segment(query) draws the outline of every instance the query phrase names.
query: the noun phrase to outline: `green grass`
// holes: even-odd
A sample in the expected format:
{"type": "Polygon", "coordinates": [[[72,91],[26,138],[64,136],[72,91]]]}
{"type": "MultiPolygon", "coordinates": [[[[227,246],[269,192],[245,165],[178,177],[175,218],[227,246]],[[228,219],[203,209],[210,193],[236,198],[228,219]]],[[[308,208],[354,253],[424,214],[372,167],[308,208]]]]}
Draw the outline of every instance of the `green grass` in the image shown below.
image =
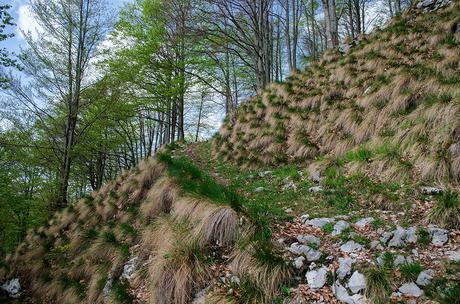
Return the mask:
{"type": "Polygon", "coordinates": [[[122,304],[128,304],[132,303],[133,299],[128,290],[128,288],[126,285],[119,281],[115,281],[112,287],[111,292],[116,302],[122,304]]]}
{"type": "Polygon", "coordinates": [[[168,166],[168,173],[175,178],[175,180],[184,191],[190,193],[200,196],[206,197],[215,202],[230,205],[233,209],[237,211],[241,210],[241,202],[237,193],[218,183],[211,177],[203,172],[186,156],[174,157],[174,158],[168,153],[158,153],[157,158],[168,166]]]}
{"type": "Polygon", "coordinates": [[[330,234],[333,232],[334,228],[334,223],[329,223],[325,224],[322,228],[322,229],[325,233],[330,234]]]}
{"type": "Polygon", "coordinates": [[[103,240],[107,243],[112,244],[117,244],[117,239],[113,231],[105,231],[102,235],[103,240]]]}
{"type": "Polygon", "coordinates": [[[417,241],[419,245],[425,246],[429,245],[431,241],[429,232],[424,228],[423,227],[418,230],[418,239],[417,241]]]}
{"type": "Polygon", "coordinates": [[[418,263],[408,263],[410,264],[405,264],[400,266],[399,269],[403,277],[406,281],[415,281],[420,273],[421,272],[423,271],[423,267],[418,263]]]}
{"type": "Polygon", "coordinates": [[[429,213],[428,217],[431,222],[440,226],[451,229],[456,229],[460,228],[460,201],[458,193],[454,192],[450,190],[447,190],[438,197],[429,213]]]}
{"type": "Polygon", "coordinates": [[[384,268],[370,268],[365,271],[366,281],[366,287],[365,294],[367,298],[371,299],[373,304],[381,304],[388,303],[388,299],[392,289],[390,278],[390,273],[384,268]]]}

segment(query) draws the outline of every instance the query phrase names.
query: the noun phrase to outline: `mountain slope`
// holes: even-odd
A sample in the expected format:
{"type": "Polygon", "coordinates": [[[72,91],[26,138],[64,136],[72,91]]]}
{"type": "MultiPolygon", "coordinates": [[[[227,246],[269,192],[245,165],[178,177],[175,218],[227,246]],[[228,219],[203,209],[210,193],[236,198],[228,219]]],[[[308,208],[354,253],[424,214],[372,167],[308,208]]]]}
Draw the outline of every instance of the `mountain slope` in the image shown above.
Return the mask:
{"type": "Polygon", "coordinates": [[[269,164],[309,162],[316,159],[321,164],[337,161],[349,162],[352,168],[358,167],[379,178],[385,179],[414,177],[423,180],[434,180],[444,183],[458,183],[460,179],[460,63],[460,7],[458,2],[454,2],[447,8],[431,13],[423,13],[414,9],[395,19],[384,29],[363,37],[344,54],[334,51],[328,51],[319,62],[314,64],[304,72],[293,75],[284,83],[272,83],[250,101],[242,105],[234,115],[226,120],[216,140],[215,151],[227,159],[249,167],[258,167],[269,164]]]}
{"type": "Polygon", "coordinates": [[[29,233],[26,240],[0,270],[0,280],[13,296],[19,296],[11,290],[20,282],[22,295],[15,303],[370,303],[400,303],[405,300],[420,303],[457,303],[460,286],[460,200],[455,188],[460,180],[460,46],[460,2],[452,2],[450,6],[428,13],[412,10],[391,22],[388,27],[363,38],[344,55],[330,50],[319,63],[279,84],[272,84],[230,116],[213,141],[197,144],[174,144],[166,147],[155,156],[54,216],[46,226],[29,233]],[[441,188],[419,186],[433,182],[444,184],[441,188]]]}

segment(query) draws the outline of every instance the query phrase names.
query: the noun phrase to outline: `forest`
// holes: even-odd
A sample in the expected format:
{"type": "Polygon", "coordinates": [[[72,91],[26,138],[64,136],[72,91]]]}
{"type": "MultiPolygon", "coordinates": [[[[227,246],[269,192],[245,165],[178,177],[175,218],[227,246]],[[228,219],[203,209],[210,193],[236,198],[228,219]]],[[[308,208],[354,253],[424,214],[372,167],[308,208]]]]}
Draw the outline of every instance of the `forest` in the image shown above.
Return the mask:
{"type": "Polygon", "coordinates": [[[209,304],[460,304],[460,0],[17,0],[0,5],[0,303],[209,304]]]}
{"type": "Polygon", "coordinates": [[[11,12],[18,7],[13,3],[0,5],[0,39],[4,44],[16,34],[23,37],[24,45],[18,54],[1,47],[0,176],[0,257],[10,252],[24,239],[27,230],[43,224],[53,212],[100,188],[103,183],[116,177],[120,172],[134,167],[141,160],[153,154],[163,145],[176,141],[196,141],[213,136],[224,116],[269,83],[282,81],[295,71],[304,69],[317,60],[327,48],[346,48],[360,39],[361,35],[384,24],[390,18],[399,14],[412,3],[403,1],[341,0],[149,0],[127,1],[118,7],[105,0],[31,0],[25,4],[35,23],[34,30],[25,32],[15,24],[11,12]]]}

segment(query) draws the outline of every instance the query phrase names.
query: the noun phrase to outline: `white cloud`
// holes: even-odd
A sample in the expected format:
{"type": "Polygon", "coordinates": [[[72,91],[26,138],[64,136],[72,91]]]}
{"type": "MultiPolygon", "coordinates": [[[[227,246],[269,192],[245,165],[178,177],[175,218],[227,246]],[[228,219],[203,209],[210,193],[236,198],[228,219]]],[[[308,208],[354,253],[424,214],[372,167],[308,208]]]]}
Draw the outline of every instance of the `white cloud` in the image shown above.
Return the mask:
{"type": "Polygon", "coordinates": [[[22,38],[24,38],[23,32],[28,33],[30,32],[34,37],[35,39],[38,35],[38,31],[39,25],[33,16],[33,13],[32,13],[29,5],[25,4],[20,6],[19,7],[17,11],[18,16],[18,20],[17,35],[22,38]]]}

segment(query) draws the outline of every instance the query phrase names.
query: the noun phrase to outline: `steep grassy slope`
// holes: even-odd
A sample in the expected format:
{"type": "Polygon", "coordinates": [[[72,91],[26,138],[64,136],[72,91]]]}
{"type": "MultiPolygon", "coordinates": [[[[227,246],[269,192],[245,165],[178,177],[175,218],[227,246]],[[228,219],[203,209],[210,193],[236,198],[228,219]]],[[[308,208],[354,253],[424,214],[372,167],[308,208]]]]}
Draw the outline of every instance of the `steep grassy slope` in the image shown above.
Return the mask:
{"type": "MultiPolygon", "coordinates": [[[[210,278],[210,266],[214,263],[208,249],[219,244],[218,249],[223,250],[233,245],[237,231],[236,213],[226,204],[225,191],[214,185],[220,196],[219,204],[200,196],[184,196],[181,189],[174,181],[174,175],[167,174],[167,170],[179,170],[183,182],[189,181],[191,188],[199,187],[201,182],[200,172],[188,163],[169,163],[167,156],[163,162],[151,159],[144,162],[133,171],[124,173],[119,179],[105,185],[102,189],[55,215],[47,226],[31,233],[13,256],[7,259],[8,268],[2,275],[19,277],[27,295],[44,303],[72,303],[131,302],[132,295],[127,290],[126,281],[120,278],[125,263],[134,256],[135,264],[143,269],[141,278],[137,277],[132,288],[142,290],[155,303],[189,303],[195,288],[202,287],[210,278]]],[[[207,184],[209,190],[214,186],[207,184]]]]}
{"type": "Polygon", "coordinates": [[[459,2],[455,2],[450,7],[431,13],[421,13],[417,10],[412,10],[395,19],[384,29],[365,36],[344,55],[336,51],[328,51],[318,63],[314,64],[304,72],[293,75],[284,83],[274,83],[263,90],[250,101],[242,105],[234,115],[227,118],[216,140],[215,151],[229,160],[250,167],[288,163],[310,163],[315,159],[320,166],[334,162],[347,163],[350,169],[359,169],[381,179],[407,178],[411,177],[424,180],[434,180],[444,183],[456,183],[460,182],[460,10],[459,2]]]}
{"type": "MultiPolygon", "coordinates": [[[[325,303],[339,303],[336,287],[351,281],[351,272],[340,281],[337,277],[340,258],[356,257],[352,271],[366,274],[366,288],[354,294],[360,301],[346,303],[390,303],[390,293],[403,284],[414,280],[423,269],[430,269],[436,278],[424,288],[425,297],[417,298],[418,303],[454,303],[460,290],[460,264],[446,257],[460,250],[460,200],[455,188],[460,181],[460,2],[454,2],[451,6],[432,13],[410,12],[395,20],[385,29],[364,38],[345,55],[330,51],[306,72],[294,75],[285,83],[271,85],[229,117],[216,139],[196,145],[173,144],[94,193],[54,216],[47,226],[29,233],[26,240],[0,269],[0,282],[13,278],[20,278],[24,295],[16,303],[275,303],[308,303],[323,299],[325,303]],[[306,243],[318,256],[314,262],[295,266],[295,260],[303,256],[292,253],[292,248],[305,235],[318,237],[319,243],[306,243]],[[415,232],[416,242],[395,248],[380,238],[402,227],[415,232]],[[309,270],[327,269],[327,280],[321,288],[313,289],[305,276],[309,270]],[[448,239],[440,246],[435,244],[426,224],[436,224],[447,229],[448,239]],[[455,189],[441,194],[420,192],[420,184],[436,181],[455,189]],[[340,248],[351,240],[362,245],[361,251],[350,254],[340,248]],[[331,221],[321,227],[313,227],[306,219],[326,216],[331,221]],[[338,234],[332,233],[345,218],[350,225],[338,234]],[[400,256],[413,262],[395,266],[394,261],[400,256]],[[373,220],[363,227],[355,224],[371,216],[373,220]]],[[[399,304],[408,299],[397,295],[391,301],[399,304]]]]}

